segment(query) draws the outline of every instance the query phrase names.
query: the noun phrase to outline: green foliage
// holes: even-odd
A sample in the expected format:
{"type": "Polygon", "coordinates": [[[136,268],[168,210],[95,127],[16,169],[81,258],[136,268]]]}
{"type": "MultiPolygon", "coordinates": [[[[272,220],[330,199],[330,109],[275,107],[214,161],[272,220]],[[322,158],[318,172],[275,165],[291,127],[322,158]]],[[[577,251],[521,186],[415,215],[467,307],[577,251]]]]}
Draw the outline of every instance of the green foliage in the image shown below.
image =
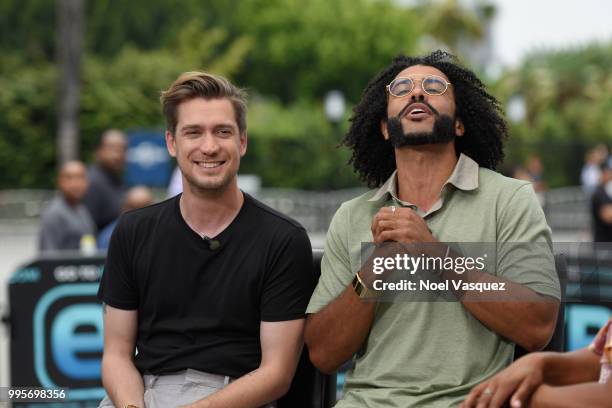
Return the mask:
{"type": "MultiPolygon", "coordinates": [[[[454,53],[458,52],[458,45],[461,40],[468,38],[474,40],[482,38],[483,34],[482,22],[477,15],[461,6],[457,0],[444,0],[446,1],[428,2],[419,8],[419,14],[423,16],[422,23],[422,30],[442,43],[447,45],[454,53]]],[[[491,9],[492,5],[481,5],[483,15],[494,13],[491,9]]]]}
{"type": "MultiPolygon", "coordinates": [[[[127,1],[98,0],[87,2],[86,7],[87,31],[86,36],[87,48],[93,53],[107,57],[111,57],[120,52],[126,45],[143,50],[156,50],[176,43],[175,39],[187,23],[196,21],[203,26],[227,28],[234,10],[238,8],[239,0],[182,0],[178,2],[174,0],[133,0],[127,1]]],[[[232,33],[231,37],[238,37],[241,33],[232,33]]],[[[197,43],[190,44],[197,47],[197,43]]]]}
{"type": "MultiPolygon", "coordinates": [[[[349,107],[357,101],[367,82],[398,53],[414,53],[425,30],[423,10],[402,6],[391,0],[184,0],[178,3],[170,0],[135,0],[127,2],[98,0],[85,3],[85,55],[82,66],[80,121],[80,157],[89,161],[99,134],[106,128],[162,128],[164,124],[159,105],[159,95],[182,71],[205,70],[226,76],[248,89],[251,99],[249,106],[249,152],[243,163],[243,171],[260,174],[265,186],[328,189],[357,185],[356,178],[346,164],[350,152],[336,147],[347,127],[346,121],[336,129],[326,118],[322,110],[323,96],[335,88],[345,93],[349,107]]],[[[0,187],[51,187],[55,162],[57,72],[54,63],[55,44],[56,2],[0,0],[0,108],[5,113],[0,116],[0,187]]],[[[425,32],[439,39],[473,37],[478,30],[471,15],[449,0],[451,7],[425,32]],[[449,27],[442,20],[452,17],[452,23],[449,27]]]]}
{"type": "Polygon", "coordinates": [[[357,180],[350,167],[346,165],[350,156],[348,151],[337,147],[341,139],[341,133],[347,129],[335,128],[325,117],[322,106],[314,105],[310,101],[302,100],[288,106],[284,106],[277,102],[258,98],[252,101],[249,113],[249,143],[248,152],[242,164],[242,172],[258,174],[262,179],[264,185],[279,187],[329,190],[357,185],[357,180]]]}
{"type": "Polygon", "coordinates": [[[0,50],[3,55],[7,53],[19,52],[20,58],[29,63],[36,61],[40,62],[52,59],[53,55],[55,36],[55,1],[37,1],[4,0],[0,2],[0,50]]]}
{"type": "Polygon", "coordinates": [[[0,188],[51,186],[53,179],[53,172],[55,165],[55,131],[56,127],[55,94],[56,75],[54,66],[50,64],[38,65],[20,65],[18,69],[12,69],[17,65],[15,56],[3,56],[0,71],[0,147],[0,188]]]}
{"type": "Polygon", "coordinates": [[[126,129],[149,127],[163,128],[164,123],[160,108],[159,98],[162,90],[166,89],[181,72],[206,69],[221,75],[230,76],[238,69],[250,44],[247,38],[238,38],[228,45],[222,54],[217,53],[217,45],[227,37],[227,33],[220,28],[205,31],[199,22],[191,21],[178,33],[176,45],[170,48],[148,51],[126,47],[110,61],[99,58],[88,58],[85,65],[80,120],[85,152],[91,151],[99,134],[111,124],[115,127],[126,129]]]}
{"type": "Polygon", "coordinates": [[[349,101],[357,101],[364,87],[374,74],[388,64],[395,55],[414,51],[419,34],[418,18],[410,9],[398,7],[389,1],[373,0],[311,0],[306,2],[298,0],[253,0],[243,2],[236,12],[236,23],[255,39],[256,49],[249,54],[247,67],[238,77],[240,82],[256,88],[261,93],[275,95],[286,102],[304,98],[322,98],[330,89],[338,89],[344,92],[349,101]]]}
{"type": "Polygon", "coordinates": [[[514,157],[518,161],[530,153],[540,153],[546,169],[546,180],[551,187],[579,183],[579,175],[584,153],[590,147],[601,142],[612,143],[612,120],[609,113],[612,106],[612,74],[609,69],[612,64],[612,44],[594,45],[578,49],[558,51],[530,55],[525,60],[524,65],[517,70],[506,74],[496,88],[503,101],[514,95],[519,95],[524,99],[526,107],[525,123],[512,126],[512,139],[520,142],[510,144],[514,157]],[[515,154],[520,143],[523,155],[515,154]]]}
{"type": "MultiPolygon", "coordinates": [[[[146,52],[125,46],[120,53],[110,59],[87,55],[83,63],[83,76],[81,90],[80,128],[82,157],[86,160],[90,159],[98,137],[108,127],[127,129],[151,127],[162,129],[164,125],[159,103],[160,92],[168,87],[180,72],[211,66],[217,74],[228,75],[237,70],[248,47],[248,42],[240,38],[229,44],[223,55],[216,54],[214,46],[227,35],[220,29],[209,32],[203,29],[194,32],[194,24],[189,23],[178,35],[184,45],[191,43],[190,36],[207,39],[199,53],[194,53],[192,47],[183,46],[146,52]]],[[[16,187],[51,187],[53,170],[55,166],[56,100],[57,73],[54,65],[48,62],[28,66],[15,54],[2,57],[0,107],[6,114],[0,116],[0,188],[16,187]]]]}

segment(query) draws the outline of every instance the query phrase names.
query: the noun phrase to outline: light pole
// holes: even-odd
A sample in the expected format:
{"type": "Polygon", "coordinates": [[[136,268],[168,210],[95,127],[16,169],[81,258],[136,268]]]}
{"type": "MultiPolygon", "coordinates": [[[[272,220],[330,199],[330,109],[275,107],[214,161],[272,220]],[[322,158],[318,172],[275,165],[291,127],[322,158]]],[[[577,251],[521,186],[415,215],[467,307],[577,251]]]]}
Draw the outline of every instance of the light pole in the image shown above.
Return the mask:
{"type": "MultiPolygon", "coordinates": [[[[331,90],[325,95],[324,104],[325,115],[332,125],[334,130],[334,135],[336,138],[336,145],[342,137],[340,124],[344,118],[346,108],[346,104],[344,94],[338,90],[331,90]]],[[[334,170],[334,174],[339,174],[341,163],[336,162],[331,165],[334,170]]],[[[329,188],[339,187],[336,185],[337,178],[331,178],[329,184],[329,188]]]]}

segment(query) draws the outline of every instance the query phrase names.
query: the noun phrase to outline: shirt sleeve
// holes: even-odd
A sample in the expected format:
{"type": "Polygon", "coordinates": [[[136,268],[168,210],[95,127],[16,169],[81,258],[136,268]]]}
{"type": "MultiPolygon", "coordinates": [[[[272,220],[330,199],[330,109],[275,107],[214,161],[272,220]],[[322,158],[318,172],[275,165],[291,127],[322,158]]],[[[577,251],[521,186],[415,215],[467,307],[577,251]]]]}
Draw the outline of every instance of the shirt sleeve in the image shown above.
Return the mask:
{"type": "Polygon", "coordinates": [[[347,230],[348,222],[347,218],[349,214],[348,209],[343,205],[338,210],[332,219],[327,233],[324,254],[321,263],[321,275],[315,290],[307,308],[307,313],[316,313],[322,309],[343,292],[354,276],[351,268],[347,230]]]}
{"type": "Polygon", "coordinates": [[[44,251],[57,250],[61,248],[61,227],[56,218],[51,217],[47,214],[44,214],[41,220],[41,226],[39,236],[39,250],[44,251]]]}
{"type": "Polygon", "coordinates": [[[530,184],[525,184],[517,188],[502,211],[498,220],[497,257],[497,274],[513,282],[523,285],[540,294],[560,300],[561,296],[560,285],[552,251],[551,231],[546,222],[544,213],[530,184]]]}
{"type": "Polygon", "coordinates": [[[119,221],[111,237],[104,268],[99,288],[98,295],[99,300],[110,306],[121,309],[128,310],[134,310],[138,308],[138,296],[137,287],[133,279],[131,254],[127,231],[128,227],[123,216],[119,221]]]}
{"type": "Polygon", "coordinates": [[[307,304],[315,285],[316,281],[313,264],[312,248],[306,231],[301,227],[296,229],[280,246],[273,258],[270,269],[266,273],[261,301],[261,320],[270,322],[291,320],[304,318],[307,304]]]}

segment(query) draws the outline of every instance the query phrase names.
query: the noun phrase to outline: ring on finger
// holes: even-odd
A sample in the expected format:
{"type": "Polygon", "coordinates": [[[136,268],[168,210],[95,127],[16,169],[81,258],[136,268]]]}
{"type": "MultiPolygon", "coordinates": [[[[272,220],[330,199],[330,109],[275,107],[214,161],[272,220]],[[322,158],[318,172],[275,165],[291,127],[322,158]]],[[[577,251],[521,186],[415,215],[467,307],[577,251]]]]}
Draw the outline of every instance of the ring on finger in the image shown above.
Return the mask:
{"type": "Polygon", "coordinates": [[[396,212],[396,206],[391,206],[390,209],[391,207],[391,212],[394,213],[396,212]]]}
{"type": "Polygon", "coordinates": [[[493,395],[493,391],[489,388],[487,388],[481,393],[484,395],[490,396],[493,395]]]}

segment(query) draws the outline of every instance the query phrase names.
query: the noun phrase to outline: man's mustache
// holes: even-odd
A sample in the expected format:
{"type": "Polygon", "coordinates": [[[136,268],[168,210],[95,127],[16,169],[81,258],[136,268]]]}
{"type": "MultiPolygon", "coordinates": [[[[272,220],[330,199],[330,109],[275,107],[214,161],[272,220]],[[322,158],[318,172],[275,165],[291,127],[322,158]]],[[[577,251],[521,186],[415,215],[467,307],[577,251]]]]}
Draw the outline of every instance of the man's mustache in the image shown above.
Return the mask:
{"type": "Polygon", "coordinates": [[[397,116],[397,119],[401,119],[404,115],[405,113],[413,104],[418,103],[426,105],[432,112],[435,116],[439,116],[439,113],[434,107],[424,100],[415,100],[405,105],[400,111],[397,116]]]}

